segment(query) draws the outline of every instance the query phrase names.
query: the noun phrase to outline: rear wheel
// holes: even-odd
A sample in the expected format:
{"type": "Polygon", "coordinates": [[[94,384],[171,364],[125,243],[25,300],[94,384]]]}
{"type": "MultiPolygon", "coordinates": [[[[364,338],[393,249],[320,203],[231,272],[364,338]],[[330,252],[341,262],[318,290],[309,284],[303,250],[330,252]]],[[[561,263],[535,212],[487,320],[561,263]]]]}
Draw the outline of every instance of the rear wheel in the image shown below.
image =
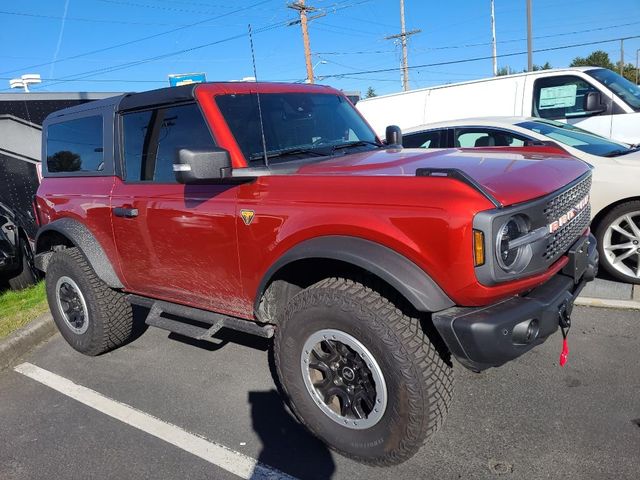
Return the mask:
{"type": "Polygon", "coordinates": [[[617,280],[628,283],[640,284],[640,201],[632,201],[620,205],[614,208],[602,218],[597,229],[596,234],[601,263],[602,267],[617,280]]]}
{"type": "Polygon", "coordinates": [[[306,427],[333,449],[360,462],[381,466],[401,463],[416,453],[427,437],[440,427],[448,409],[453,389],[453,376],[451,367],[440,355],[422,329],[418,319],[407,316],[388,299],[362,284],[342,278],[331,278],[322,281],[297,294],[289,303],[279,321],[274,344],[274,357],[279,379],[295,414],[306,427]]]}
{"type": "Polygon", "coordinates": [[[82,253],[78,248],[69,248],[64,250],[54,253],[48,265],[46,276],[46,286],[48,301],[54,320],[63,337],[75,350],[88,355],[97,355],[116,348],[131,339],[133,332],[133,322],[132,307],[126,300],[125,295],[112,289],[101,280],[97,276],[82,253]]]}
{"type": "Polygon", "coordinates": [[[9,286],[14,290],[20,290],[35,284],[39,277],[38,272],[34,265],[32,252],[28,242],[25,238],[20,237],[20,241],[21,269],[19,274],[9,280],[9,286]]]}

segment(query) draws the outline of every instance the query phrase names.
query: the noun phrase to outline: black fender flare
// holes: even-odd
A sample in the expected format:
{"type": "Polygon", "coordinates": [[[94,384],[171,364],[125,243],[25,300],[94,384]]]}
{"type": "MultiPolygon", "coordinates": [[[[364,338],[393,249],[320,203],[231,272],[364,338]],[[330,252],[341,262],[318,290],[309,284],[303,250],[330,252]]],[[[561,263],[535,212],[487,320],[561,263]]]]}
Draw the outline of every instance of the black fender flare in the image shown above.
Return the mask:
{"type": "Polygon", "coordinates": [[[329,259],[341,261],[364,269],[388,283],[409,301],[418,311],[427,312],[436,312],[454,306],[454,302],[449,298],[432,278],[422,269],[409,259],[392,249],[385,246],[362,238],[345,236],[325,236],[301,242],[290,249],[274,262],[264,275],[258,288],[253,310],[258,311],[261,298],[271,279],[280,269],[293,262],[305,259],[329,259]]]}
{"type": "Polygon", "coordinates": [[[124,286],[114,270],[112,265],[99,242],[86,226],[79,221],[69,218],[63,218],[54,221],[44,226],[38,230],[35,243],[36,257],[36,267],[45,272],[50,258],[53,252],[49,251],[44,251],[42,238],[46,237],[47,232],[55,232],[60,234],[69,239],[73,244],[81,250],[94,270],[97,276],[112,288],[124,288],[124,286]]]}

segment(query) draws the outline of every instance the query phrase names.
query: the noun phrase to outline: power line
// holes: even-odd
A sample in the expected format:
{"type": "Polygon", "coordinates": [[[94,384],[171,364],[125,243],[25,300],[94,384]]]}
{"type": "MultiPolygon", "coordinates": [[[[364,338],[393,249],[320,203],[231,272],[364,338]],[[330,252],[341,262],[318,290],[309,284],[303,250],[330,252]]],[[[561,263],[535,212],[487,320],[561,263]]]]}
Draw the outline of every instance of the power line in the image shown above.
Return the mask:
{"type": "MultiPolygon", "coordinates": [[[[121,20],[119,20],[78,17],[66,17],[66,21],[74,21],[94,23],[113,24],[133,25],[144,26],[186,26],[186,24],[156,23],[140,22],[121,20]]],[[[0,15],[17,16],[57,20],[60,20],[64,17],[60,16],[41,14],[0,10],[0,15]]]]}
{"type": "Polygon", "coordinates": [[[154,34],[107,47],[55,60],[27,66],[12,70],[0,72],[0,75],[8,74],[32,69],[78,58],[115,49],[173,33],[211,21],[229,16],[233,14],[242,12],[260,5],[267,3],[272,0],[262,0],[258,2],[220,15],[165,31],[154,34]]]}
{"type": "MultiPolygon", "coordinates": [[[[628,23],[588,29],[540,36],[533,36],[534,40],[553,38],[578,34],[595,32],[636,25],[640,24],[640,21],[628,23]]],[[[439,46],[426,48],[412,47],[413,52],[419,54],[422,52],[427,52],[443,50],[468,48],[484,46],[489,46],[492,42],[485,42],[481,43],[462,44],[439,46]]],[[[345,55],[368,54],[383,54],[395,52],[393,50],[362,50],[360,51],[341,51],[319,52],[315,55],[345,55]]],[[[504,44],[521,42],[526,40],[526,38],[499,40],[496,44],[504,44]]]]}
{"type": "MultiPolygon", "coordinates": [[[[75,74],[62,78],[52,84],[44,85],[40,88],[49,87],[68,80],[82,80],[97,75],[125,69],[151,62],[194,51],[241,38],[246,37],[248,33],[243,33],[184,49],[125,63],[115,66],[92,70],[75,74]]],[[[290,24],[291,20],[285,20],[268,25],[254,31],[254,33],[261,33],[290,24]]],[[[350,3],[336,4],[331,7],[334,12],[365,3],[371,0],[361,0],[361,1],[350,3]]],[[[260,4],[270,0],[264,0],[263,2],[258,2],[260,4]]],[[[1,75],[9,72],[0,72],[1,75]]]]}
{"type": "MultiPolygon", "coordinates": [[[[608,43],[615,42],[619,42],[621,38],[611,39],[552,47],[533,50],[533,53],[552,51],[608,43]]],[[[414,69],[434,66],[438,66],[465,63],[492,59],[492,56],[478,57],[417,65],[408,66],[409,69],[414,69]]],[[[379,73],[392,72],[398,70],[395,68],[388,68],[384,69],[380,69],[355,72],[349,72],[334,74],[323,75],[322,79],[331,78],[341,78],[346,76],[361,75],[375,73],[379,73]]],[[[522,52],[514,52],[505,54],[501,54],[497,56],[499,58],[525,55],[529,52],[526,51],[522,52]]],[[[624,37],[624,39],[631,39],[640,38],[640,35],[624,37]]]]}

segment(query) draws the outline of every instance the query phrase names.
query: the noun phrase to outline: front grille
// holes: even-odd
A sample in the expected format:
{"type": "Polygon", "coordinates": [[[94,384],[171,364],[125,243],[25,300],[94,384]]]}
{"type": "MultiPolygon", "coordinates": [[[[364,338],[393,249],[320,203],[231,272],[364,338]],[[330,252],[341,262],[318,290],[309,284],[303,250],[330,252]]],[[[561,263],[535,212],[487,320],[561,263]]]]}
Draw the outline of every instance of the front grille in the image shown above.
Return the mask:
{"type": "MultiPolygon", "coordinates": [[[[570,247],[578,238],[589,224],[591,208],[589,204],[571,221],[562,227],[551,236],[549,237],[543,256],[545,260],[551,263],[567,252],[570,247]]],[[[544,212],[547,220],[547,224],[550,224],[566,213],[583,199],[590,191],[592,180],[590,175],[574,186],[550,200],[546,205],[544,212]]]]}
{"type": "Polygon", "coordinates": [[[566,213],[590,192],[592,180],[591,175],[589,176],[571,188],[563,192],[549,201],[546,205],[544,211],[548,224],[558,219],[562,215],[566,213]]]}

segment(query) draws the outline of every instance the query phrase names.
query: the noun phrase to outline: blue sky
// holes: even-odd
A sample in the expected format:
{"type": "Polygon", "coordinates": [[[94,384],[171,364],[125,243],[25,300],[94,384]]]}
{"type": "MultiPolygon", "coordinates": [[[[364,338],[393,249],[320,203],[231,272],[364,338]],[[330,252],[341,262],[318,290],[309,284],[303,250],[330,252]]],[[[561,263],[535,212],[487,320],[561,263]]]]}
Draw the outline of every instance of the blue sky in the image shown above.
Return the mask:
{"type": "MultiPolygon", "coordinates": [[[[26,73],[40,73],[45,81],[33,91],[138,91],[166,86],[168,73],[205,72],[209,80],[238,79],[253,75],[247,25],[252,24],[259,80],[300,81],[306,77],[300,25],[286,25],[298,15],[280,0],[22,0],[0,5],[0,91],[8,91],[8,79],[26,73]]],[[[400,70],[360,74],[364,71],[396,69],[400,62],[400,48],[383,37],[399,32],[399,0],[307,0],[307,4],[327,14],[310,22],[311,46],[320,82],[344,89],[365,91],[371,85],[379,94],[401,90],[400,70]]],[[[586,43],[640,34],[640,0],[533,0],[534,50],[574,44],[580,47],[534,53],[534,62],[540,64],[549,61],[553,67],[567,66],[574,57],[586,55],[597,48],[607,51],[614,62],[619,60],[620,42],[590,45],[586,43]]],[[[421,33],[410,38],[409,64],[413,66],[448,62],[491,55],[489,0],[406,0],[407,29],[422,29],[421,33]]],[[[526,51],[525,0],[496,0],[498,55],[526,51]]],[[[415,68],[410,71],[410,86],[414,88],[491,76],[491,60],[477,61],[415,68]]],[[[498,58],[499,65],[521,70],[526,66],[526,55],[498,58]]],[[[625,62],[634,64],[640,38],[625,40],[625,62]]]]}

